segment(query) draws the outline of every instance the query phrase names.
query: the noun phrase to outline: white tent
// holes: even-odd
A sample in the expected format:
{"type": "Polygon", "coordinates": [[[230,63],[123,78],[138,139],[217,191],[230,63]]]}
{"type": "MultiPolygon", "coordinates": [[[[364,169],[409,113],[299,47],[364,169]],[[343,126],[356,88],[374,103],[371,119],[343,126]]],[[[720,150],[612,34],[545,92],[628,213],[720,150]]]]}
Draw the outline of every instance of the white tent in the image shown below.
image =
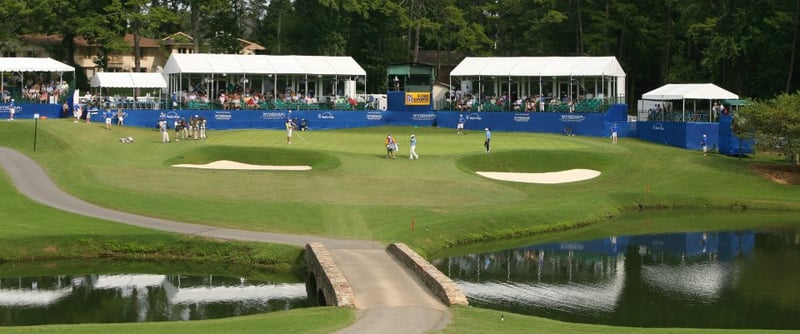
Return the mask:
{"type": "MultiPolygon", "coordinates": [[[[245,55],[211,54],[172,54],[168,60],[163,71],[169,79],[169,85],[172,91],[178,91],[183,90],[183,75],[201,75],[205,85],[211,85],[215,80],[232,75],[239,78],[243,82],[248,82],[251,77],[271,77],[273,87],[277,87],[279,75],[286,77],[291,84],[298,86],[304,84],[307,92],[310,78],[332,77],[336,83],[341,78],[348,80],[353,80],[363,77],[366,84],[366,71],[351,57],[280,55],[245,55]]],[[[323,85],[320,81],[316,85],[323,85]]]]}
{"type": "Polygon", "coordinates": [[[0,72],[74,72],[74,67],[65,64],[57,61],[51,58],[40,58],[18,57],[2,57],[0,60],[0,72]]]}
{"type": "Polygon", "coordinates": [[[507,80],[510,91],[512,81],[521,83],[522,87],[517,88],[524,94],[529,93],[531,86],[538,86],[538,94],[543,95],[542,88],[545,83],[553,85],[549,88],[553,94],[562,89],[560,84],[569,84],[569,94],[573,95],[572,86],[580,83],[585,84],[592,84],[595,88],[594,95],[624,99],[626,74],[615,57],[467,57],[450,72],[451,77],[476,78],[480,86],[482,80],[490,79],[501,82],[507,80]]]}
{"type": "Polygon", "coordinates": [[[20,73],[25,72],[54,72],[59,73],[59,81],[63,81],[63,72],[74,72],[74,67],[65,64],[50,58],[15,57],[0,57],[0,82],[5,82],[5,73],[8,72],[20,73]]]}
{"type": "Polygon", "coordinates": [[[708,100],[739,99],[738,95],[734,94],[711,83],[695,83],[693,84],[668,84],[648,92],[642,95],[642,99],[647,100],[678,100],[693,99],[708,100]]]}
{"type": "MultiPolygon", "coordinates": [[[[681,121],[687,121],[686,113],[687,107],[686,100],[691,100],[692,107],[689,119],[695,121],[706,120],[705,113],[700,111],[697,105],[697,101],[707,101],[708,107],[708,112],[707,121],[714,121],[718,115],[715,115],[712,104],[714,100],[739,99],[738,95],[717,86],[711,83],[691,83],[689,84],[668,84],[643,94],[642,100],[666,101],[681,100],[682,112],[680,116],[681,121]]],[[[662,119],[664,118],[662,113],[662,119]]]]}
{"type": "Polygon", "coordinates": [[[97,72],[92,79],[91,87],[112,88],[167,88],[167,84],[166,81],[161,73],[122,72],[97,72]]]}
{"type": "Polygon", "coordinates": [[[164,69],[165,74],[190,73],[217,74],[294,74],[356,76],[365,76],[367,72],[350,57],[312,56],[286,56],[252,55],[202,54],[172,54],[169,59],[164,69]]]}
{"type": "Polygon", "coordinates": [[[597,76],[626,77],[625,73],[615,57],[467,57],[451,71],[451,76],[506,76],[517,77],[524,76],[528,77],[549,76],[569,76],[576,77],[597,76]]]}

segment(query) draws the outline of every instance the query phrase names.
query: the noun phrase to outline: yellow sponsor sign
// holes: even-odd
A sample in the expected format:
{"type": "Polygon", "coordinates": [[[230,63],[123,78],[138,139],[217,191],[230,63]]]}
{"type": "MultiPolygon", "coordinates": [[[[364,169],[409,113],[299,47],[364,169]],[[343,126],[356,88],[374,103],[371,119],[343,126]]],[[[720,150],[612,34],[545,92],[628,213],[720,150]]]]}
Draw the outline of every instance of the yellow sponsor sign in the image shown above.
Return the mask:
{"type": "Polygon", "coordinates": [[[405,92],[405,105],[409,105],[420,106],[424,105],[426,106],[431,104],[431,96],[430,92],[405,92]]]}

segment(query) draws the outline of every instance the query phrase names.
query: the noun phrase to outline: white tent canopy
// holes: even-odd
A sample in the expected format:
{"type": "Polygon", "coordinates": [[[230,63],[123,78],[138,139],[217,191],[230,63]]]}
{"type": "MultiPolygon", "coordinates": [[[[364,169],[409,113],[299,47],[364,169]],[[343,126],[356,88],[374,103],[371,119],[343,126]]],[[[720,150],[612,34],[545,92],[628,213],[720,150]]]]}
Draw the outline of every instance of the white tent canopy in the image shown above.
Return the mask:
{"type": "Polygon", "coordinates": [[[172,54],[169,59],[164,69],[165,74],[191,73],[214,74],[292,74],[356,76],[366,76],[366,71],[350,57],[312,56],[287,56],[253,55],[201,54],[172,54]]]}
{"type": "Polygon", "coordinates": [[[717,120],[719,110],[715,110],[715,108],[712,104],[714,100],[738,99],[738,95],[734,94],[711,83],[692,83],[688,84],[667,84],[642,95],[642,100],[661,101],[670,101],[663,104],[668,111],[652,116],[648,115],[648,119],[664,120],[670,117],[665,114],[671,111],[672,101],[677,100],[681,101],[679,107],[682,109],[679,115],[679,119],[672,119],[683,121],[704,121],[713,122],[717,120]],[[690,104],[687,104],[687,100],[690,100],[690,104]]]}
{"type": "Polygon", "coordinates": [[[173,92],[183,91],[187,88],[192,89],[202,88],[204,92],[215,94],[235,82],[260,92],[272,92],[277,100],[279,94],[289,94],[289,92],[315,92],[318,97],[325,91],[331,95],[341,95],[340,82],[344,81],[344,94],[349,96],[355,94],[356,83],[363,83],[366,96],[366,71],[351,57],[280,55],[244,55],[222,54],[172,54],[164,68],[164,74],[168,81],[169,90],[173,92]]]}
{"type": "Polygon", "coordinates": [[[451,82],[453,77],[461,78],[462,88],[471,92],[472,81],[477,79],[478,91],[484,93],[487,89],[495,93],[506,92],[515,93],[519,96],[532,96],[531,94],[558,96],[569,96],[573,98],[590,97],[613,98],[618,101],[624,100],[626,74],[615,57],[557,57],[467,57],[450,72],[451,82]]]}
{"type": "Polygon", "coordinates": [[[682,100],[689,99],[712,100],[739,99],[738,95],[734,94],[711,83],[695,83],[691,84],[668,84],[646,93],[642,95],[642,100],[682,100]]]}
{"type": "Polygon", "coordinates": [[[93,76],[91,85],[92,87],[113,88],[167,88],[167,84],[166,81],[161,73],[122,72],[98,72],[93,76]]]}
{"type": "Polygon", "coordinates": [[[9,57],[2,57],[0,60],[0,72],[74,72],[74,67],[65,64],[50,58],[9,57]]]}
{"type": "Polygon", "coordinates": [[[625,73],[615,57],[467,57],[453,69],[450,76],[502,76],[509,77],[564,76],[578,77],[583,76],[600,76],[625,77],[625,73]]]}

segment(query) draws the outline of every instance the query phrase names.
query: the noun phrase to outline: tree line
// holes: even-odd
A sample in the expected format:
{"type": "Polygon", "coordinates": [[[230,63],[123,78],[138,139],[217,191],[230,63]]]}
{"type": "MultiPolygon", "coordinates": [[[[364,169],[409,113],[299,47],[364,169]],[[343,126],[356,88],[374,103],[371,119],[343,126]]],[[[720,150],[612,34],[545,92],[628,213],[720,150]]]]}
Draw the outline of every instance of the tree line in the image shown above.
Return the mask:
{"type": "Polygon", "coordinates": [[[158,39],[179,31],[193,35],[195,52],[233,53],[238,50],[237,37],[264,45],[270,54],[286,54],[351,56],[367,70],[371,92],[386,91],[385,70],[388,64],[425,61],[445,72],[462,56],[616,56],[627,73],[629,103],[633,103],[642,93],[668,83],[711,82],[745,97],[768,98],[798,90],[797,59],[800,0],[714,0],[692,1],[666,0],[262,0],[0,0],[0,51],[7,54],[20,51],[20,35],[30,33],[62,35],[62,44],[51,52],[59,60],[71,64],[74,51],[73,38],[79,36],[102,47],[96,59],[97,65],[104,68],[107,55],[116,51],[132,51],[122,38],[128,32],[135,36],[134,52],[139,54],[136,42],[142,37],[158,39]]]}

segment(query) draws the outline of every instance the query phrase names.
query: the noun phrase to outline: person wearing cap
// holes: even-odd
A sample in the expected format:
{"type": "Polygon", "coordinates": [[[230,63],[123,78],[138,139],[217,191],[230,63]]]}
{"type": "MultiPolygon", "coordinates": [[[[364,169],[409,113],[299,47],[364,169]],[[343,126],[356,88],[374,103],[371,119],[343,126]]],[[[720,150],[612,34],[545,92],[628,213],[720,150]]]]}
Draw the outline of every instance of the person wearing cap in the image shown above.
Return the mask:
{"type": "Polygon", "coordinates": [[[708,142],[707,135],[704,133],[702,136],[700,143],[701,147],[702,147],[703,155],[706,156],[707,154],[708,146],[708,142]]]}
{"type": "Polygon", "coordinates": [[[413,133],[410,137],[410,152],[409,159],[411,160],[415,159],[419,159],[419,157],[417,153],[415,151],[417,141],[415,136],[413,133]]]}
{"type": "Polygon", "coordinates": [[[485,142],[484,144],[485,148],[485,152],[488,153],[490,152],[490,148],[491,132],[489,128],[487,128],[489,127],[485,128],[485,142]]]}
{"type": "Polygon", "coordinates": [[[206,134],[207,126],[207,122],[205,118],[204,117],[200,117],[198,122],[199,124],[200,129],[199,131],[200,139],[205,139],[207,138],[206,134]]]}
{"type": "Polygon", "coordinates": [[[194,115],[190,120],[191,127],[190,134],[191,139],[195,139],[195,140],[199,138],[199,115],[194,115]]]}
{"type": "Polygon", "coordinates": [[[162,142],[165,143],[169,143],[170,141],[168,130],[168,124],[166,118],[161,118],[158,123],[158,127],[160,132],[161,132],[162,138],[162,142]]]}
{"type": "Polygon", "coordinates": [[[465,121],[463,114],[459,114],[459,117],[457,127],[457,134],[459,134],[463,135],[465,133],[463,133],[465,121]]]}
{"type": "Polygon", "coordinates": [[[12,98],[8,107],[9,115],[9,121],[13,121],[15,112],[16,112],[14,102],[16,101],[13,99],[12,98]]]}
{"type": "Polygon", "coordinates": [[[295,126],[293,120],[289,117],[288,116],[285,122],[285,126],[287,134],[287,144],[291,144],[292,133],[295,126]]]}

